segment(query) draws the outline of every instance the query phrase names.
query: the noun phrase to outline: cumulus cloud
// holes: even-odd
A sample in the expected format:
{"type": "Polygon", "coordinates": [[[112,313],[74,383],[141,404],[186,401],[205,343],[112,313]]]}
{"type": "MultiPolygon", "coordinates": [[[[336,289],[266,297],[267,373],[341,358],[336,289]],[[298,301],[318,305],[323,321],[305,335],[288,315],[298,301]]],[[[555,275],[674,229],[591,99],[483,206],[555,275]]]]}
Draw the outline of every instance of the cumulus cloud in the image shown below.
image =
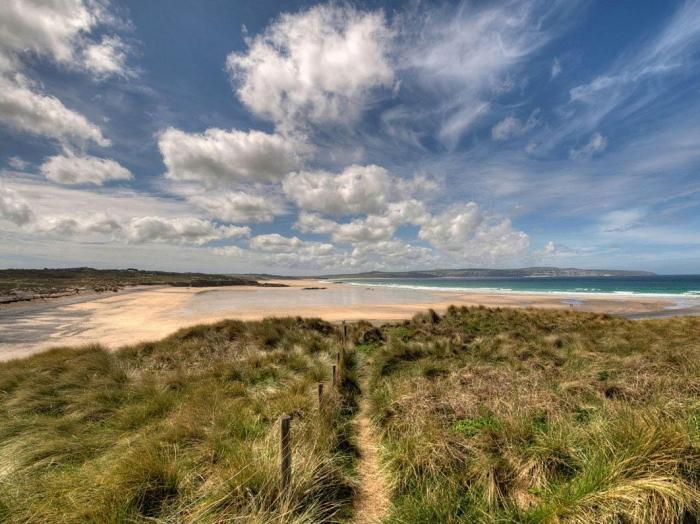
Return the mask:
{"type": "Polygon", "coordinates": [[[74,140],[91,141],[101,146],[109,146],[111,142],[103,136],[99,127],[89,121],[82,115],[68,108],[59,100],[53,96],[39,93],[30,89],[25,79],[18,77],[11,79],[4,77],[0,77],[0,121],[21,131],[60,140],[74,140]]]}
{"type": "Polygon", "coordinates": [[[189,197],[189,201],[206,211],[213,217],[229,222],[250,223],[256,223],[271,222],[274,218],[287,212],[284,203],[274,195],[262,196],[242,191],[231,191],[233,192],[199,194],[189,197]]]}
{"type": "Polygon", "coordinates": [[[43,57],[67,67],[85,69],[101,76],[108,74],[121,74],[125,69],[126,48],[116,36],[105,36],[99,45],[89,39],[90,33],[99,26],[111,26],[115,20],[107,1],[81,0],[5,0],[2,7],[3,29],[0,33],[0,71],[16,70],[20,66],[19,61],[24,54],[43,57]]]}
{"type": "Polygon", "coordinates": [[[113,160],[86,155],[77,155],[69,154],[49,157],[39,168],[46,178],[54,182],[67,185],[84,184],[102,185],[106,182],[118,180],[130,180],[134,177],[131,172],[113,160]]]}
{"type": "Polygon", "coordinates": [[[96,214],[84,216],[53,216],[42,218],[33,228],[34,232],[49,234],[64,237],[69,237],[79,235],[97,234],[108,235],[116,235],[122,233],[122,226],[117,219],[104,213],[96,213],[96,214]]]}
{"type": "Polygon", "coordinates": [[[128,220],[102,213],[67,216],[63,215],[43,217],[30,227],[30,232],[64,237],[85,236],[93,234],[109,236],[113,239],[137,244],[146,243],[162,243],[203,245],[214,241],[245,236],[249,235],[250,231],[248,227],[218,225],[208,220],[192,217],[178,217],[174,218],[154,216],[133,217],[128,220]]]}
{"type": "Polygon", "coordinates": [[[226,246],[214,249],[215,252],[221,255],[243,259],[252,264],[276,265],[282,267],[311,269],[318,268],[344,267],[348,265],[348,254],[337,250],[333,244],[302,240],[297,237],[287,237],[276,234],[259,235],[250,239],[249,244],[250,249],[244,249],[238,246],[226,246]]]}
{"type": "Polygon", "coordinates": [[[357,218],[348,222],[342,223],[331,220],[314,213],[302,211],[299,215],[295,226],[300,232],[330,235],[334,241],[344,243],[356,244],[386,241],[392,238],[399,226],[406,223],[421,224],[429,217],[422,203],[415,200],[410,200],[389,204],[385,213],[381,215],[368,215],[363,218],[357,218]]]}
{"type": "Polygon", "coordinates": [[[4,219],[16,225],[21,226],[29,223],[33,220],[34,216],[26,201],[16,192],[10,189],[0,187],[0,218],[4,219]]]}
{"type": "Polygon", "coordinates": [[[296,139],[279,134],[270,134],[259,131],[241,131],[237,130],[209,129],[202,133],[189,133],[173,128],[167,128],[159,137],[158,145],[167,169],[165,176],[171,180],[199,182],[209,187],[214,187],[239,182],[267,182],[281,179],[284,175],[297,168],[308,150],[308,146],[296,139]]]}
{"type": "Polygon", "coordinates": [[[302,246],[302,241],[297,237],[285,237],[276,233],[271,234],[259,235],[251,238],[249,243],[252,248],[272,252],[288,252],[292,250],[297,249],[302,246]]]}
{"type": "Polygon", "coordinates": [[[283,188],[288,197],[304,210],[315,211],[336,215],[371,213],[381,212],[386,206],[388,196],[392,186],[392,179],[386,169],[376,165],[361,166],[357,165],[351,165],[337,175],[324,171],[290,173],[283,182],[283,188]]]}
{"type": "Polygon", "coordinates": [[[529,239],[527,234],[513,229],[509,220],[490,216],[484,213],[476,203],[471,202],[463,204],[455,204],[442,213],[432,216],[425,220],[419,231],[419,238],[442,250],[466,260],[491,260],[501,257],[512,257],[523,253],[529,245],[529,239]]]}
{"type": "Polygon", "coordinates": [[[606,149],[607,145],[607,140],[603,135],[596,131],[591,137],[588,143],[578,149],[572,148],[569,152],[569,158],[573,160],[587,160],[606,149]]]}
{"type": "Polygon", "coordinates": [[[254,113],[289,128],[304,122],[335,122],[352,120],[360,112],[371,89],[382,86],[390,86],[394,77],[388,56],[392,35],[382,12],[364,12],[348,6],[330,4],[317,6],[297,14],[283,14],[260,35],[248,41],[247,52],[230,54],[227,59],[227,67],[237,87],[238,98],[254,113]]]}
{"type": "Polygon", "coordinates": [[[392,239],[366,244],[360,244],[351,251],[350,259],[353,266],[365,267],[377,269],[414,269],[422,267],[433,267],[439,259],[430,248],[415,245],[396,239],[392,239]]]}
{"type": "Polygon", "coordinates": [[[250,229],[246,227],[217,225],[208,220],[191,217],[169,219],[155,216],[132,218],[125,228],[126,237],[128,241],[135,243],[154,242],[165,242],[202,245],[217,240],[246,236],[250,233],[250,229]]]}

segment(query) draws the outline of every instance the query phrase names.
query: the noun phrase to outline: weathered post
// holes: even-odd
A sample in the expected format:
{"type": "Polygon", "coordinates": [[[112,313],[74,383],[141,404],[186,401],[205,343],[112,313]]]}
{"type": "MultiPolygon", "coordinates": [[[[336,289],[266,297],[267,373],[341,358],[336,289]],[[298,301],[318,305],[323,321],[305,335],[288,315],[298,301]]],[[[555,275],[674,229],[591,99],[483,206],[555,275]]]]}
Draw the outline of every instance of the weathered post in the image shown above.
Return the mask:
{"type": "Polygon", "coordinates": [[[345,321],[343,321],[343,347],[345,348],[347,345],[347,325],[345,321]]]}
{"type": "Polygon", "coordinates": [[[323,406],[323,391],[324,387],[323,383],[318,383],[318,398],[319,410],[321,410],[323,406]]]}
{"type": "Polygon", "coordinates": [[[337,369],[336,365],[333,365],[332,368],[332,385],[334,389],[336,387],[337,379],[337,369]]]}
{"type": "Polygon", "coordinates": [[[280,425],[280,459],[281,481],[281,491],[285,493],[289,486],[291,481],[291,458],[290,435],[290,426],[291,418],[289,415],[285,415],[281,418],[280,425]]]}

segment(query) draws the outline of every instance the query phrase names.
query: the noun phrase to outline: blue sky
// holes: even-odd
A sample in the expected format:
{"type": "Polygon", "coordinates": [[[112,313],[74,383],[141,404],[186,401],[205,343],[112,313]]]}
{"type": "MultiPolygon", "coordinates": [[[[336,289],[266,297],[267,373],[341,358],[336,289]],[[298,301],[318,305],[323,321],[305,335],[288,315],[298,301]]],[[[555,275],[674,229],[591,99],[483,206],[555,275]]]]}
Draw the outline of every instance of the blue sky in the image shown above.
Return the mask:
{"type": "Polygon", "coordinates": [[[299,274],[380,269],[546,265],[642,269],[666,273],[698,273],[700,257],[700,1],[545,2],[372,2],[362,3],[179,1],[7,0],[0,15],[0,267],[88,266],[299,274]]]}

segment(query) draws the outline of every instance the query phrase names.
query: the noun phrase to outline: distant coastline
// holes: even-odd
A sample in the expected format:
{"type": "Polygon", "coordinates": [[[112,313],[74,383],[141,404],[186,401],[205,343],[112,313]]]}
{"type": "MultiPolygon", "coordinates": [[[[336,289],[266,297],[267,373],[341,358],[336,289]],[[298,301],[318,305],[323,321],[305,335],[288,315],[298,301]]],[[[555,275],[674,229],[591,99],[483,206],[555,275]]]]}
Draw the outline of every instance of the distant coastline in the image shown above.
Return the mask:
{"type": "Polygon", "coordinates": [[[351,274],[342,274],[324,275],[318,278],[334,279],[367,278],[411,278],[415,279],[448,278],[509,278],[516,277],[520,278],[533,277],[610,277],[633,276],[658,276],[654,272],[636,270],[590,269],[572,268],[563,268],[547,266],[533,267],[502,269],[478,268],[446,269],[438,269],[407,271],[374,271],[351,274]]]}

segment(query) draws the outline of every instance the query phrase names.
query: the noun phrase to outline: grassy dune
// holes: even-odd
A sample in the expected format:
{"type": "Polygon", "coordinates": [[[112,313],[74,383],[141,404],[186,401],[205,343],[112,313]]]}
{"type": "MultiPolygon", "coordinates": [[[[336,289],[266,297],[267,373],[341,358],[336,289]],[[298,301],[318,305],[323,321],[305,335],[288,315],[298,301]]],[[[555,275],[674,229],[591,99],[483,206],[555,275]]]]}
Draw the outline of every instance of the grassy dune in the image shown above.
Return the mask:
{"type": "Polygon", "coordinates": [[[659,522],[700,522],[700,319],[683,318],[639,322],[566,312],[472,309],[451,308],[443,318],[433,314],[418,315],[413,321],[385,329],[386,342],[360,346],[371,369],[373,418],[381,430],[386,465],[392,484],[395,506],[387,522],[659,522]]]}
{"type": "Polygon", "coordinates": [[[384,522],[397,523],[517,522],[690,523],[700,521],[700,319],[683,318],[640,322],[572,312],[451,308],[444,317],[428,312],[406,322],[377,328],[362,322],[350,328],[357,348],[348,354],[338,390],[328,395],[325,410],[317,410],[316,384],[323,381],[330,390],[330,370],[341,344],[338,328],[322,321],[289,318],[250,322],[229,321],[185,329],[161,341],[108,352],[99,347],[63,348],[0,365],[0,520],[14,523],[58,522],[351,522],[352,502],[359,482],[353,422],[361,395],[368,404],[392,505],[384,522]],[[292,414],[293,486],[281,493],[278,470],[278,420],[283,413],[292,414]]]}
{"type": "Polygon", "coordinates": [[[347,513],[352,492],[352,450],[348,442],[348,419],[354,406],[351,374],[345,373],[343,394],[330,396],[323,414],[317,410],[316,383],[327,380],[339,346],[335,328],[321,321],[294,319],[270,320],[248,323],[232,321],[184,330],[160,342],[129,347],[111,355],[98,346],[57,350],[0,366],[2,405],[0,416],[0,520],[11,522],[226,522],[321,522],[347,513]],[[288,493],[280,493],[278,482],[278,418],[284,413],[292,414],[293,483],[288,493]]]}

